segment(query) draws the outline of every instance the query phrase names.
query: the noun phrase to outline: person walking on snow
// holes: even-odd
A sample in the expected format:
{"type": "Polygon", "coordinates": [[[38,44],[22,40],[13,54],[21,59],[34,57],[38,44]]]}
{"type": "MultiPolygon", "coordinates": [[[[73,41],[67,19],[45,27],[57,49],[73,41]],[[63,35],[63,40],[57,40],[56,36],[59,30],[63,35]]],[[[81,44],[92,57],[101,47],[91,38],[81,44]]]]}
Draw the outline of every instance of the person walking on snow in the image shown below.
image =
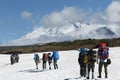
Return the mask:
{"type": "Polygon", "coordinates": [[[88,48],[81,48],[77,51],[79,51],[78,61],[80,68],[80,77],[86,77],[86,66],[87,60],[88,48]]]}
{"type": "Polygon", "coordinates": [[[38,69],[38,65],[40,62],[39,56],[36,52],[34,55],[34,60],[36,65],[36,69],[38,69]]]}
{"type": "Polygon", "coordinates": [[[46,64],[48,60],[48,55],[45,53],[44,52],[42,58],[43,64],[42,62],[43,68],[44,69],[46,69],[46,64]]]}
{"type": "Polygon", "coordinates": [[[106,43],[101,43],[98,50],[98,58],[97,56],[98,60],[97,58],[97,64],[99,59],[98,71],[99,73],[98,79],[99,78],[103,77],[101,76],[102,68],[104,65],[105,78],[108,78],[108,73],[107,66],[108,68],[107,60],[109,56],[109,50],[108,52],[109,48],[108,50],[106,43]]]}
{"type": "Polygon", "coordinates": [[[54,69],[58,69],[58,65],[57,62],[59,59],[59,54],[57,50],[54,50],[53,53],[52,58],[53,56],[53,61],[54,69]]]}
{"type": "Polygon", "coordinates": [[[51,53],[48,53],[48,60],[49,68],[51,71],[51,69],[52,57],[51,53]]]}

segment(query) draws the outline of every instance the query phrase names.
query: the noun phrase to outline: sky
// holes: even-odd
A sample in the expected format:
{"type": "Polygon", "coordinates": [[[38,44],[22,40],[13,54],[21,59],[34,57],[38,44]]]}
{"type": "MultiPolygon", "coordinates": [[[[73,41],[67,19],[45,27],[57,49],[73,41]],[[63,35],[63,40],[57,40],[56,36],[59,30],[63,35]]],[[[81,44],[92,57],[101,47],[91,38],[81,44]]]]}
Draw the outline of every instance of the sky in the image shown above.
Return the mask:
{"type": "MultiPolygon", "coordinates": [[[[42,60],[41,62],[38,66],[38,70],[36,70],[36,68],[34,60],[33,61],[34,54],[19,54],[20,60],[19,58],[19,63],[16,63],[12,65],[10,63],[10,55],[6,55],[0,54],[0,79],[3,80],[85,80],[85,78],[79,78],[80,76],[80,67],[78,63],[78,58],[79,52],[76,50],[69,50],[65,51],[59,51],[59,57],[60,57],[58,61],[57,62],[59,68],[55,70],[53,66],[53,62],[51,65],[52,70],[49,70],[49,66],[47,62],[47,69],[45,70],[42,69],[42,60]]],[[[102,79],[99,80],[120,80],[120,63],[119,59],[120,61],[119,55],[120,57],[120,47],[112,47],[110,48],[109,49],[109,57],[111,60],[112,61],[110,65],[108,65],[108,79],[105,79],[104,68],[103,66],[102,70],[103,68],[102,75],[102,79]]],[[[95,63],[95,67],[94,74],[95,79],[97,78],[98,74],[98,64],[95,63]]],[[[41,59],[44,52],[38,52],[38,53],[41,59]]],[[[90,80],[91,80],[92,75],[91,75],[92,73],[90,72],[90,80]]],[[[47,51],[46,53],[48,53],[47,51]]]]}
{"type": "Polygon", "coordinates": [[[59,14],[64,14],[64,15],[66,19],[64,19],[65,20],[73,19],[74,21],[74,17],[71,18],[71,16],[76,15],[75,17],[75,21],[78,16],[83,17],[89,18],[91,22],[95,23],[106,22],[103,20],[100,21],[101,17],[98,17],[102,15],[104,17],[108,19],[108,22],[112,22],[119,23],[120,21],[119,15],[120,11],[119,4],[120,4],[120,0],[0,0],[0,45],[6,44],[9,42],[14,41],[20,39],[31,32],[39,26],[39,27],[42,26],[48,27],[46,26],[50,25],[63,24],[63,19],[63,17],[61,20],[61,15],[59,14]],[[55,19],[56,15],[59,19],[55,19]],[[111,13],[113,13],[113,16],[111,16],[111,13]],[[93,19],[90,17],[94,17],[93,19]],[[116,5],[116,6],[114,5],[115,3],[116,5]],[[115,11],[114,13],[112,12],[115,11]],[[65,16],[68,15],[67,17],[65,16]],[[104,14],[105,12],[105,16],[104,14]]]}

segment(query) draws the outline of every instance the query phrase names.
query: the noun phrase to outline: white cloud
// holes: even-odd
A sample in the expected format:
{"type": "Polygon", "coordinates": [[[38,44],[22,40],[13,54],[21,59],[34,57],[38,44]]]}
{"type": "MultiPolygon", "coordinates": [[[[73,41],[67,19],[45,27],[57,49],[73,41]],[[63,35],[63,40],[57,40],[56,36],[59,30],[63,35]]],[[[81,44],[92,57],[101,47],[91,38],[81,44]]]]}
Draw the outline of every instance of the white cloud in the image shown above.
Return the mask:
{"type": "Polygon", "coordinates": [[[104,12],[99,12],[92,14],[92,17],[91,15],[89,21],[91,22],[89,23],[96,24],[106,24],[107,23],[106,18],[106,14],[105,16],[104,12]]]}
{"type": "Polygon", "coordinates": [[[91,17],[90,15],[90,19],[89,19],[91,23],[100,24],[109,24],[114,23],[112,24],[119,23],[120,23],[120,0],[118,1],[119,0],[115,1],[112,1],[110,5],[108,5],[108,6],[104,11],[93,13],[91,17]]]}
{"type": "Polygon", "coordinates": [[[114,1],[107,7],[106,12],[107,20],[110,22],[116,23],[120,22],[120,1],[114,1]]]}
{"type": "Polygon", "coordinates": [[[61,26],[62,26],[70,22],[71,23],[79,20],[87,14],[81,10],[77,9],[73,7],[65,7],[64,9],[60,11],[56,11],[52,13],[49,15],[44,16],[42,20],[41,19],[41,24],[46,27],[52,26],[56,26],[54,27],[59,26],[57,27],[61,26]]]}
{"type": "Polygon", "coordinates": [[[33,16],[32,15],[31,13],[27,11],[23,11],[21,14],[21,18],[24,19],[29,19],[33,16]]]}
{"type": "MultiPolygon", "coordinates": [[[[111,37],[111,36],[112,35],[106,35],[106,33],[100,34],[102,33],[101,30],[107,31],[108,33],[111,32],[116,33],[114,34],[113,33],[112,37],[114,36],[116,37],[117,36],[119,37],[120,34],[119,29],[119,25],[115,26],[116,24],[120,22],[120,9],[119,4],[120,6],[120,1],[114,1],[104,10],[106,11],[96,12],[98,13],[93,13],[91,9],[90,12],[91,14],[87,13],[81,10],[74,7],[65,7],[63,10],[59,11],[55,11],[48,15],[46,15],[42,18],[41,23],[42,26],[38,26],[38,28],[35,28],[33,31],[26,34],[19,39],[10,41],[7,43],[13,45],[24,45],[38,43],[43,43],[55,41],[61,41],[77,39],[93,38],[107,38],[111,37]],[[80,23],[79,27],[83,26],[80,29],[74,28],[73,23],[74,23],[81,20],[83,18],[87,16],[90,16],[86,18],[91,22],[90,25],[88,25],[80,23]],[[99,29],[101,29],[100,30],[96,30],[99,29]],[[108,28],[103,28],[106,27],[108,28]],[[108,24],[109,22],[109,26],[108,24]],[[111,24],[112,22],[112,26],[111,24]],[[109,28],[111,29],[108,29],[109,28]]],[[[23,15],[24,15],[24,19],[26,17],[27,19],[27,15],[29,18],[31,15],[30,13],[25,11],[23,15]]]]}

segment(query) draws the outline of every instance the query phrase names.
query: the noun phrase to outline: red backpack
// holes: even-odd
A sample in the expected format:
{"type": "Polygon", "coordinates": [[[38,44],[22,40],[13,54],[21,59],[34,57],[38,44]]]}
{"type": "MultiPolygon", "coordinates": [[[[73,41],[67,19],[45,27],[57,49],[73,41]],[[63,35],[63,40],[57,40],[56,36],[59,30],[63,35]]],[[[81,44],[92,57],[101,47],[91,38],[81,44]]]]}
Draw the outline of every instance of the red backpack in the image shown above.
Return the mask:
{"type": "Polygon", "coordinates": [[[43,53],[43,59],[47,59],[48,57],[49,56],[45,53],[43,53]]]}
{"type": "Polygon", "coordinates": [[[109,50],[106,44],[107,43],[101,43],[99,47],[98,54],[98,55],[101,59],[105,59],[109,57],[109,51],[107,50],[109,50]]]}
{"type": "Polygon", "coordinates": [[[101,43],[99,47],[100,48],[106,50],[107,48],[107,47],[106,43],[101,43]]]}

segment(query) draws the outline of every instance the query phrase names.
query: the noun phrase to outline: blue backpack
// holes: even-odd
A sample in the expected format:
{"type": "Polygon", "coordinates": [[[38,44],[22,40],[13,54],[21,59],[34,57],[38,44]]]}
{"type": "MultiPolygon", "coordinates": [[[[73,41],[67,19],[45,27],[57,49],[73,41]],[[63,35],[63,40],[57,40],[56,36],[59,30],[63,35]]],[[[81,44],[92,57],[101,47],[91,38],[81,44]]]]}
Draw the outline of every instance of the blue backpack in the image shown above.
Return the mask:
{"type": "Polygon", "coordinates": [[[54,50],[53,53],[53,59],[55,60],[59,60],[59,55],[57,50],[54,50]]]}
{"type": "Polygon", "coordinates": [[[39,60],[39,55],[35,53],[34,56],[34,60],[39,60]]]}
{"type": "Polygon", "coordinates": [[[88,48],[81,48],[77,51],[79,51],[79,56],[78,60],[80,63],[84,63],[85,58],[85,54],[86,56],[88,52],[88,48]]]}
{"type": "Polygon", "coordinates": [[[81,48],[77,50],[82,54],[87,54],[88,50],[88,48],[81,48]]]}

